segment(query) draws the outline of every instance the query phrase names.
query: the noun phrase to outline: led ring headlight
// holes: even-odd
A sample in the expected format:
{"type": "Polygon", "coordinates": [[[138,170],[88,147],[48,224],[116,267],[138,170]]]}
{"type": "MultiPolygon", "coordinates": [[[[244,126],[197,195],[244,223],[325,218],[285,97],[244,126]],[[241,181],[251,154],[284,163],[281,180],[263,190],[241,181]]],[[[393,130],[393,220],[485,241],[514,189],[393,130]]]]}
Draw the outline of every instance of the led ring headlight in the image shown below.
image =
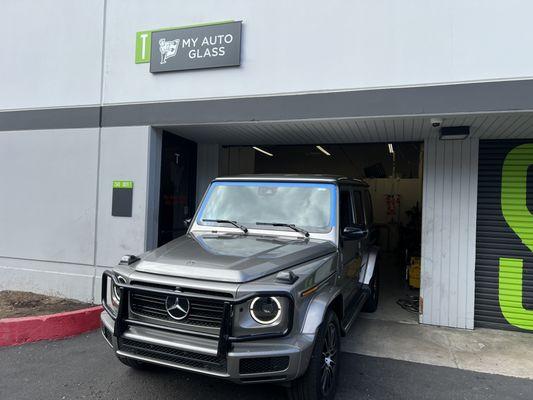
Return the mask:
{"type": "MultiPolygon", "coordinates": [[[[120,292],[117,286],[113,283],[112,284],[112,299],[114,303],[118,305],[120,301],[120,292]]],[[[121,276],[117,276],[117,280],[121,283],[126,283],[126,279],[121,276]]]]}
{"type": "Polygon", "coordinates": [[[282,311],[281,304],[277,298],[273,297],[257,297],[252,300],[250,307],[250,314],[255,321],[263,325],[267,325],[276,322],[279,318],[282,311]]]}

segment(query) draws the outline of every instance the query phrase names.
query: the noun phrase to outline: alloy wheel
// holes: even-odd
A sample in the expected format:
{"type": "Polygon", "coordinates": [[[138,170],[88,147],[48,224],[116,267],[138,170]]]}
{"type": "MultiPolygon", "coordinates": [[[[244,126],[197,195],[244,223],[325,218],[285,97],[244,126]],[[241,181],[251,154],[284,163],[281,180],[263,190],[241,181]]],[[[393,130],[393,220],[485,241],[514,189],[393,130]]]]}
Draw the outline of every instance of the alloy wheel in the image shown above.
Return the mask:
{"type": "Polygon", "coordinates": [[[335,385],[338,356],[337,341],[337,326],[332,322],[330,322],[327,327],[322,353],[321,380],[322,395],[327,396],[335,385]]]}

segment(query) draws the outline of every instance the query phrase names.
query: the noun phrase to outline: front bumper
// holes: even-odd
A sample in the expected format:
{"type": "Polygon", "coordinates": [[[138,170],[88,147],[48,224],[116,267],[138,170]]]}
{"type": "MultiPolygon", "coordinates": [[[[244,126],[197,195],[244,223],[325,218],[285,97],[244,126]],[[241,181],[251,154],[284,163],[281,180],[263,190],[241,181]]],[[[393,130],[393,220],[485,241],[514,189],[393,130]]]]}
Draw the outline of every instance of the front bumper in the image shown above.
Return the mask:
{"type": "Polygon", "coordinates": [[[262,339],[244,342],[232,343],[225,354],[221,356],[218,350],[218,341],[154,329],[147,327],[129,326],[117,337],[114,331],[115,321],[105,310],[101,315],[103,336],[118,356],[125,357],[165,366],[223,378],[239,383],[269,382],[276,381],[290,381],[302,375],[307,368],[312,352],[314,341],[314,335],[291,334],[285,337],[272,339],[262,339]]]}

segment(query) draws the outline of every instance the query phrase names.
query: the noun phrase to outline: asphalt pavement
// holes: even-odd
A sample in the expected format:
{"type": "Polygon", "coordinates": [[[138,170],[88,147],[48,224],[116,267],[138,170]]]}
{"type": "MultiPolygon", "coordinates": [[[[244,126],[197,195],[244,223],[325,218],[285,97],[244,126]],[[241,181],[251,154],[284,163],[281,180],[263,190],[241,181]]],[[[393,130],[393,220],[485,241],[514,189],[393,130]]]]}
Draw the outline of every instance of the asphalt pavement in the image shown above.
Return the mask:
{"type": "MultiPolygon", "coordinates": [[[[40,342],[16,347],[0,349],[0,400],[71,399],[159,399],[216,400],[220,399],[245,400],[266,400],[285,399],[284,389],[274,385],[237,385],[216,379],[178,371],[162,369],[146,372],[132,370],[118,362],[98,331],[90,334],[55,342],[40,342]]],[[[422,399],[441,400],[466,399],[470,400],[485,399],[503,400],[510,399],[533,399],[533,380],[520,379],[394,360],[343,353],[342,372],[336,400],[375,399],[422,399]]]]}

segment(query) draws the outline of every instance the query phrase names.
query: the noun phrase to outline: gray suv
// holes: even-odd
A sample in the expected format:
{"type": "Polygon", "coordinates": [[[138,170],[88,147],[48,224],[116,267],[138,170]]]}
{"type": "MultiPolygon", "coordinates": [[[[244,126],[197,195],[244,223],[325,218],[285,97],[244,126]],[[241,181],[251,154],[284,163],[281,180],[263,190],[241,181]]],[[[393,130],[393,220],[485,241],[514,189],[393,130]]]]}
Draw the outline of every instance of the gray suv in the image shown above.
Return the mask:
{"type": "Polygon", "coordinates": [[[333,399],[339,372],[340,337],[345,335],[360,311],[375,312],[378,301],[378,251],[373,223],[371,200],[367,184],[359,180],[333,176],[310,175],[250,175],[215,179],[210,185],[185,235],[145,254],[124,256],[117,267],[104,273],[102,283],[102,301],[105,311],[101,314],[103,335],[121,362],[133,368],[143,369],[155,364],[227,379],[240,383],[280,382],[288,387],[289,397],[295,399],[333,399]]]}

